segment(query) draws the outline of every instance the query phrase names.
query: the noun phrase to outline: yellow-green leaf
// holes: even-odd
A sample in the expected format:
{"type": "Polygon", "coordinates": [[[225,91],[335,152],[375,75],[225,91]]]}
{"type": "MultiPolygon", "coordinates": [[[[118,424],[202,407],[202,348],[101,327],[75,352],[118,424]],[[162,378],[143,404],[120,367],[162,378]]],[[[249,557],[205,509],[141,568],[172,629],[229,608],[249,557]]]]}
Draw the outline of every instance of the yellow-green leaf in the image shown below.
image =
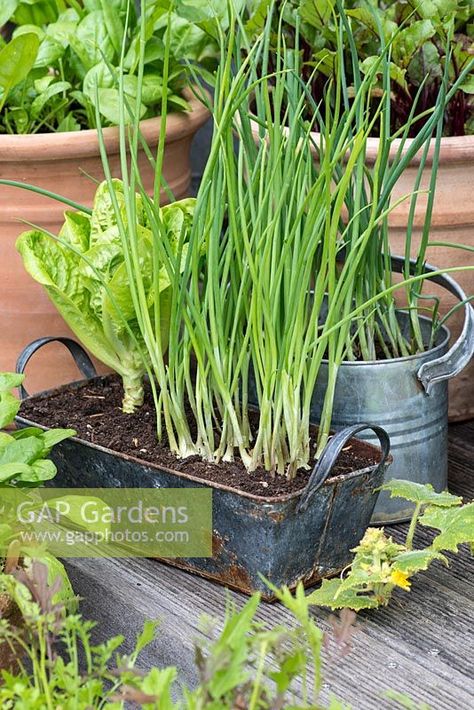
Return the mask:
{"type": "Polygon", "coordinates": [[[392,479],[384,484],[380,489],[389,491],[392,497],[400,497],[418,504],[445,507],[457,506],[462,504],[462,498],[453,495],[446,491],[437,493],[430,484],[421,484],[404,480],[392,479]]]}
{"type": "Polygon", "coordinates": [[[379,605],[374,597],[360,594],[356,591],[352,589],[340,593],[340,589],[342,583],[340,579],[325,579],[322,583],[320,588],[311,593],[307,597],[307,603],[311,605],[324,606],[333,609],[349,608],[356,611],[368,608],[375,608],[379,605]]]}
{"type": "Polygon", "coordinates": [[[29,73],[35,61],[38,52],[39,44],[38,36],[34,33],[26,33],[13,38],[0,52],[0,86],[3,90],[2,97],[0,101],[0,109],[2,108],[8,95],[13,87],[23,80],[29,73]]]}
{"type": "Polygon", "coordinates": [[[448,566],[448,560],[444,555],[430,548],[422,550],[412,550],[401,553],[392,564],[393,569],[404,573],[410,575],[422,570],[426,570],[432,561],[436,559],[440,559],[448,566]]]}
{"type": "Polygon", "coordinates": [[[432,546],[434,550],[448,550],[457,552],[458,546],[463,543],[469,543],[471,546],[474,542],[474,502],[461,507],[455,508],[450,508],[428,507],[418,521],[425,526],[438,529],[440,532],[433,541],[432,546]]]}

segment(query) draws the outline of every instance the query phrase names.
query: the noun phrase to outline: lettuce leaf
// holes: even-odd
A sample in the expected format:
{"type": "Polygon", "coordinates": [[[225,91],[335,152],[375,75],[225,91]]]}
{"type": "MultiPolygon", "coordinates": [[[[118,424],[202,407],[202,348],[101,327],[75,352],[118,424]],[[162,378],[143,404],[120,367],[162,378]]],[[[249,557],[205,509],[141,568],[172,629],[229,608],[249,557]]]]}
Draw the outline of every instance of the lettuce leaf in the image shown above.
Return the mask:
{"type": "MultiPolygon", "coordinates": [[[[149,358],[140,327],[131,290],[119,224],[128,225],[122,181],[113,179],[116,206],[106,181],[98,186],[91,215],[69,211],[65,213],[65,221],[57,239],[39,229],[24,232],[17,240],[17,248],[30,275],[46,289],[49,297],[76,336],[91,353],[122,377],[124,388],[123,411],[131,413],[143,403],[143,378],[149,366],[149,358]]],[[[151,313],[155,300],[153,289],[153,237],[141,196],[136,194],[136,247],[140,265],[140,271],[146,293],[146,303],[151,313]]],[[[186,199],[158,209],[164,228],[162,238],[169,239],[170,248],[176,252],[181,235],[191,226],[195,199],[186,199]]],[[[161,330],[159,335],[164,351],[168,343],[170,294],[171,284],[164,267],[159,275],[161,330]]]]}

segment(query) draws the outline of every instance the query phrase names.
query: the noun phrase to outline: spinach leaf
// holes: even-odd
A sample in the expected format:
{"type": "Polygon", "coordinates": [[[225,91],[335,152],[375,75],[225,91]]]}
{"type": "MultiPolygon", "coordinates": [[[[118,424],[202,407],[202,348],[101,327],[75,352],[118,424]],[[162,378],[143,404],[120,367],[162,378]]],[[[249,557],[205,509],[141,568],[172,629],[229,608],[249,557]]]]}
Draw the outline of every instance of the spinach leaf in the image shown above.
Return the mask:
{"type": "Polygon", "coordinates": [[[0,8],[0,27],[6,24],[10,19],[14,13],[18,6],[20,0],[2,0],[0,8]]]}
{"type": "MultiPolygon", "coordinates": [[[[45,432],[38,428],[30,427],[9,433],[0,431],[0,486],[9,485],[14,485],[18,487],[29,487],[41,485],[44,481],[52,479],[56,474],[56,468],[53,462],[46,458],[54,445],[71,436],[75,435],[76,431],[69,429],[55,429],[45,432]]],[[[14,373],[0,373],[0,429],[13,423],[21,402],[12,394],[12,389],[19,386],[25,377],[14,373]]]]}
{"type": "MultiPolygon", "coordinates": [[[[97,127],[97,108],[102,126],[118,124],[120,99],[118,85],[122,47],[125,52],[125,93],[135,102],[138,78],[137,73],[142,22],[145,24],[145,65],[146,74],[140,111],[141,119],[159,115],[162,96],[163,49],[169,3],[158,0],[148,2],[142,19],[131,0],[60,0],[39,0],[4,0],[0,5],[0,24],[12,22],[13,30],[9,43],[0,38],[0,133],[24,133],[74,131],[97,127]]],[[[201,20],[208,22],[208,12],[197,3],[197,14],[190,11],[195,0],[182,5],[183,14],[173,12],[172,41],[168,86],[169,105],[172,110],[186,111],[190,108],[182,93],[188,77],[188,61],[207,78],[209,70],[217,55],[216,43],[203,28],[201,20]],[[190,19],[194,14],[200,22],[190,19]]],[[[221,13],[223,25],[227,13],[221,13]]]]}
{"type": "Polygon", "coordinates": [[[15,38],[0,51],[0,86],[2,90],[2,94],[0,100],[0,110],[2,109],[9,94],[12,88],[26,77],[32,68],[34,64],[39,48],[39,41],[37,35],[33,33],[27,33],[15,38]]]}

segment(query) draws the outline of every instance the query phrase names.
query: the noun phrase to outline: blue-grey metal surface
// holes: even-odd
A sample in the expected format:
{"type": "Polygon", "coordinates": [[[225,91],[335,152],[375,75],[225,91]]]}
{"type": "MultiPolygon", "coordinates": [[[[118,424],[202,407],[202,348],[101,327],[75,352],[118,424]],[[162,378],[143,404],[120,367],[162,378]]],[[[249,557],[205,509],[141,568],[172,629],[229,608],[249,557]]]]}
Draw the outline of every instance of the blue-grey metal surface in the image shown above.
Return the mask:
{"type": "MultiPolygon", "coordinates": [[[[447,381],[439,382],[432,387],[431,394],[427,395],[417,377],[421,365],[445,354],[448,350],[449,333],[443,328],[437,347],[427,352],[410,357],[371,362],[344,362],[339,368],[336,385],[331,426],[337,431],[357,422],[368,420],[376,422],[386,430],[390,437],[393,462],[387,474],[391,478],[398,478],[431,484],[439,491],[447,486],[447,432],[448,392],[447,381]]],[[[411,514],[413,507],[400,499],[391,499],[386,491],[380,493],[372,522],[383,523],[407,519],[411,514]]],[[[311,415],[315,422],[319,421],[327,384],[327,364],[323,362],[313,397],[311,415]]],[[[421,327],[428,339],[431,332],[431,322],[425,319],[421,327]]],[[[370,433],[360,435],[366,441],[373,441],[370,433]]],[[[402,313],[398,316],[408,324],[408,317],[402,313]]]]}
{"type": "MultiPolygon", "coordinates": [[[[417,376],[429,396],[435,384],[454,377],[469,363],[474,354],[474,309],[468,301],[464,292],[456,281],[446,274],[442,276],[433,276],[430,280],[448,290],[462,302],[465,302],[464,308],[465,316],[462,332],[457,340],[445,355],[424,363],[421,367],[417,376]]],[[[425,264],[425,272],[432,272],[436,270],[433,266],[425,264]]]]}
{"type": "MultiPolygon", "coordinates": [[[[338,372],[332,419],[332,426],[336,431],[361,421],[378,422],[390,435],[393,462],[387,474],[389,478],[400,478],[422,483],[431,483],[436,490],[444,490],[447,482],[448,379],[456,375],[469,361],[474,351],[474,309],[466,302],[464,328],[457,342],[449,349],[449,331],[444,327],[440,329],[434,348],[414,356],[374,362],[344,362],[338,372]]],[[[411,516],[413,506],[400,499],[391,499],[388,493],[382,492],[377,501],[372,522],[383,523],[403,521],[411,516]]],[[[323,362],[312,402],[312,420],[319,421],[327,383],[327,364],[323,362]]],[[[445,276],[432,279],[463,301],[467,297],[456,282],[445,276]]],[[[430,319],[421,318],[424,341],[429,344],[432,327],[430,319]]],[[[409,332],[408,315],[401,311],[398,315],[403,327],[409,332]]],[[[395,271],[401,271],[404,259],[395,257],[392,261],[395,271]]],[[[368,441],[376,441],[370,433],[361,437],[368,441]]],[[[434,267],[426,264],[425,271],[436,271],[434,267]]]]}
{"type": "MultiPolygon", "coordinates": [[[[292,587],[299,581],[309,584],[342,570],[351,559],[351,549],[358,543],[370,521],[377,495],[376,490],[380,485],[390,460],[388,435],[378,426],[374,429],[382,450],[360,442],[359,446],[372,458],[376,455],[380,463],[352,473],[330,478],[330,472],[339,452],[354,435],[368,426],[359,423],[330,440],[305,489],[301,492],[271,497],[261,497],[241,492],[226,486],[201,480],[188,474],[163,468],[76,438],[64,441],[55,446],[51,456],[59,471],[53,485],[58,487],[179,488],[210,487],[213,491],[213,558],[190,558],[165,561],[247,593],[260,590],[266,599],[272,598],[260,574],[277,586],[285,584],[292,587]]],[[[41,424],[18,416],[18,426],[41,426],[41,424]]],[[[48,398],[57,389],[28,398],[33,402],[48,398]]],[[[36,341],[26,349],[29,356],[44,344],[36,341]]],[[[81,386],[80,381],[68,387],[81,386]]],[[[29,360],[25,355],[20,362],[29,360]]]]}
{"type": "MultiPolygon", "coordinates": [[[[386,467],[384,463],[350,474],[328,479],[311,499],[307,509],[298,511],[299,493],[267,499],[249,495],[213,483],[203,482],[191,476],[158,467],[77,439],[63,441],[53,449],[52,457],[59,471],[53,485],[60,487],[144,487],[186,488],[210,486],[213,490],[213,557],[171,560],[167,562],[249,593],[259,589],[266,598],[272,598],[260,574],[277,586],[284,584],[294,586],[299,580],[309,584],[343,569],[351,559],[350,550],[359,542],[370,520],[376,498],[374,491],[381,484],[386,467]]],[[[19,417],[18,423],[24,426],[39,425],[19,417]]]]}
{"type": "MultiPolygon", "coordinates": [[[[71,338],[62,336],[46,336],[33,341],[23,349],[18,358],[16,364],[16,373],[23,374],[28,363],[35,352],[51,342],[56,342],[60,343],[66,347],[70,353],[83,377],[87,379],[97,376],[97,372],[92,361],[87,353],[80,344],[71,338]]],[[[22,383],[19,388],[19,394],[21,399],[25,399],[29,394],[22,383]]]]}

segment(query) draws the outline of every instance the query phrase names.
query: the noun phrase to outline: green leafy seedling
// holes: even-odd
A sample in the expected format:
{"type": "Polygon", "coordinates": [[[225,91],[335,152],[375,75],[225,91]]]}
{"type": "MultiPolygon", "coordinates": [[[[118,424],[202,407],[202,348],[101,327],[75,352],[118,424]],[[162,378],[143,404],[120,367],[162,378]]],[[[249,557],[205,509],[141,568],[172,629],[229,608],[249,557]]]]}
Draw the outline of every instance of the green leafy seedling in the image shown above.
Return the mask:
{"type": "Polygon", "coordinates": [[[321,587],[308,596],[308,603],[336,609],[347,607],[356,610],[374,608],[382,604],[387,605],[396,586],[409,591],[411,584],[410,578],[418,572],[427,570],[431,563],[436,560],[448,565],[448,559],[442,551],[457,552],[459,544],[468,543],[474,550],[474,502],[462,506],[462,499],[445,491],[437,493],[432,486],[401,480],[392,480],[383,485],[381,489],[389,491],[393,497],[400,497],[416,504],[404,544],[395,543],[382,529],[368,528],[361,542],[354,550],[356,556],[340,578],[323,580],[321,587]],[[423,549],[412,549],[414,534],[418,524],[434,528],[439,531],[430,545],[423,549]]]}
{"type": "Polygon", "coordinates": [[[0,86],[3,90],[0,100],[0,111],[1,111],[13,87],[20,83],[30,72],[35,62],[39,47],[39,40],[36,33],[24,33],[12,39],[0,52],[0,86]]]}
{"type": "Polygon", "coordinates": [[[468,543],[474,551],[474,503],[470,503],[453,509],[440,508],[434,506],[426,508],[423,514],[419,519],[419,523],[425,526],[435,528],[440,531],[433,541],[432,545],[435,550],[448,550],[457,552],[459,544],[468,543]]]}

